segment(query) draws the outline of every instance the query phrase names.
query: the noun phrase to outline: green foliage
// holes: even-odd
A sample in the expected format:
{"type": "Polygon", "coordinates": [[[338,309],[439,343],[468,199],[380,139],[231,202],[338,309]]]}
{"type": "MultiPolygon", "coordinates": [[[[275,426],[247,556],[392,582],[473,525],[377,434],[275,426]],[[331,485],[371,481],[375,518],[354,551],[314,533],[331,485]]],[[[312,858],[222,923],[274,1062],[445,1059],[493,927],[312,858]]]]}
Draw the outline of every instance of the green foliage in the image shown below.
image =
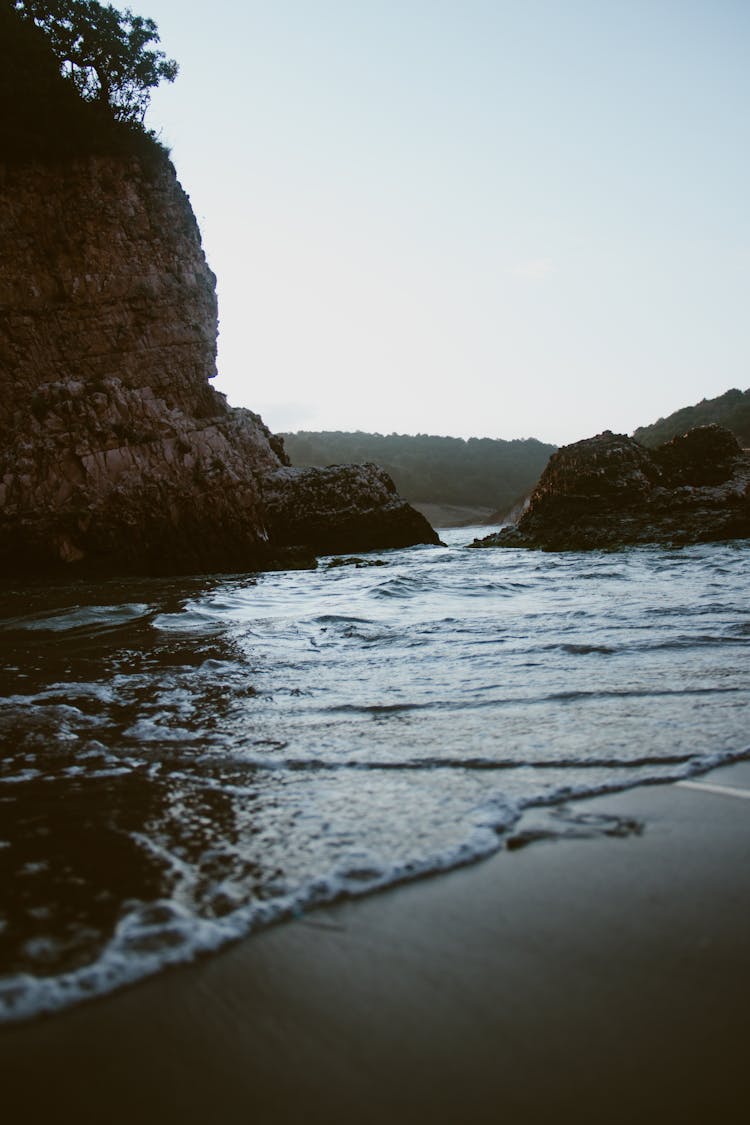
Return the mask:
{"type": "Polygon", "coordinates": [[[64,75],[68,78],[84,100],[96,102],[109,108],[116,120],[141,124],[150,100],[150,92],[163,80],[172,82],[178,73],[178,65],[153,46],[160,41],[154,20],[134,15],[128,8],[120,11],[110,5],[103,5],[96,0],[13,0],[13,5],[20,14],[43,31],[64,75]]]}
{"type": "Polygon", "coordinates": [[[698,404],[683,408],[649,426],[641,427],[634,432],[633,437],[642,444],[648,447],[655,447],[695,427],[715,423],[722,425],[734,433],[742,446],[750,447],[750,389],[743,392],[737,389],[730,389],[722,395],[712,399],[703,399],[698,404]]]}
{"type": "Polygon", "coordinates": [[[555,447],[530,439],[508,441],[486,438],[465,439],[427,435],[384,435],[359,432],[301,432],[283,435],[286,449],[293,464],[300,466],[374,462],[382,466],[392,477],[400,494],[412,502],[464,505],[507,509],[532,489],[555,447]]]}
{"type": "Polygon", "coordinates": [[[89,101],[82,98],[73,82],[62,75],[59,61],[52,49],[48,37],[31,19],[16,8],[14,0],[0,0],[0,159],[7,161],[36,159],[57,159],[94,154],[101,155],[121,154],[136,155],[147,161],[162,162],[167,151],[138,122],[117,120],[110,107],[97,100],[89,101]]]}

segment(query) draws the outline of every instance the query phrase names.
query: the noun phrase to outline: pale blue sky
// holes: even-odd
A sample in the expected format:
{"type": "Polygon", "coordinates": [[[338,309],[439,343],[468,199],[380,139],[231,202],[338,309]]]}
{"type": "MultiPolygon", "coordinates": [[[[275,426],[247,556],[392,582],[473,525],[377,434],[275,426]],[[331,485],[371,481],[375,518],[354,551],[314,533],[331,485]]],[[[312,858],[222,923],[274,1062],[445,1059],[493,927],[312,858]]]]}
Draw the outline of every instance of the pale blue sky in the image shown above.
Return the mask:
{"type": "Polygon", "coordinates": [[[699,398],[750,385],[747,300],[750,278],[750,66],[750,3],[721,0],[257,0],[192,5],[176,0],[132,0],[133,9],[158,21],[164,50],[182,65],[176,84],[156,91],[148,121],[162,133],[200,222],[208,259],[218,278],[220,313],[219,390],[262,414],[272,429],[349,429],[506,437],[535,436],[562,444],[608,428],[625,432],[699,398]]]}

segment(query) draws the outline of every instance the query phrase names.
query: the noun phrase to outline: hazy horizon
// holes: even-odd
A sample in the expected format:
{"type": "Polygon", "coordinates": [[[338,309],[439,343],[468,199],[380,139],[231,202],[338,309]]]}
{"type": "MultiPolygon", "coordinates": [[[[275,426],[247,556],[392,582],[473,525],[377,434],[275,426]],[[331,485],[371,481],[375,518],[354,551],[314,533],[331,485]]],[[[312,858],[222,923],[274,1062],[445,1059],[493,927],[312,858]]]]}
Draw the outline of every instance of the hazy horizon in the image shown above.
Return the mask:
{"type": "Polygon", "coordinates": [[[139,0],[136,10],[157,20],[165,52],[182,66],[176,84],[156,90],[148,122],[168,145],[201,227],[208,261],[218,278],[220,328],[217,388],[234,404],[257,410],[274,431],[329,430],[537,439],[561,445],[607,429],[628,433],[684,406],[750,384],[744,296],[750,279],[750,235],[747,204],[750,164],[745,138],[750,79],[745,60],[750,8],[733,1],[501,0],[382,0],[212,4],[209,14],[191,15],[175,0],[139,0]]]}

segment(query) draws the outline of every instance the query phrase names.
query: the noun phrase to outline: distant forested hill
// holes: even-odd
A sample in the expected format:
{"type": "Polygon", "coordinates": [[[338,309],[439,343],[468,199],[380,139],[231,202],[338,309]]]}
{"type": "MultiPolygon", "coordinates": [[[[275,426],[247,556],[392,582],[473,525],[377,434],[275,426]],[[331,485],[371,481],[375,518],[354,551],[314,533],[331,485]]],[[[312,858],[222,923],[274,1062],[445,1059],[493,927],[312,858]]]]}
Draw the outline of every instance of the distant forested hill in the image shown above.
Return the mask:
{"type": "Polygon", "coordinates": [[[383,466],[392,477],[400,494],[413,503],[444,504],[484,507],[499,510],[508,508],[532,489],[555,447],[533,439],[504,440],[485,438],[464,439],[426,435],[385,435],[360,432],[300,432],[283,435],[285,446],[293,465],[304,466],[371,461],[383,466]]]}
{"type": "Polygon", "coordinates": [[[635,430],[633,437],[644,445],[652,447],[683,433],[693,427],[713,423],[717,423],[734,432],[741,444],[746,447],[750,446],[750,389],[743,391],[732,389],[713,399],[703,399],[698,404],[683,408],[665,418],[661,418],[655,423],[635,430]]]}

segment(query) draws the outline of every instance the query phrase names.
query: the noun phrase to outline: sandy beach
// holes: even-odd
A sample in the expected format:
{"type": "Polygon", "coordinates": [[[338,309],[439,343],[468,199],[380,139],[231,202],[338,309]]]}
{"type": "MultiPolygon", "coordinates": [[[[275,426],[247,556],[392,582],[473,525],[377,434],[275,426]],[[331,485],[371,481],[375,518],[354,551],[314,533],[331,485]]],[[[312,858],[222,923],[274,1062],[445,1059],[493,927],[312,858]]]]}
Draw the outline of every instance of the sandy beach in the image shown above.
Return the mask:
{"type": "MultiPolygon", "coordinates": [[[[750,938],[750,763],[742,762],[684,784],[645,787],[573,804],[568,838],[531,843],[472,867],[317,912],[259,934],[215,956],[51,1018],[2,1030],[1,1038],[3,1119],[10,1125],[51,1121],[173,1123],[391,1122],[610,1121],[683,1122],[745,1120],[750,938]]],[[[531,830],[545,819],[537,813],[523,826],[531,830]]]]}

